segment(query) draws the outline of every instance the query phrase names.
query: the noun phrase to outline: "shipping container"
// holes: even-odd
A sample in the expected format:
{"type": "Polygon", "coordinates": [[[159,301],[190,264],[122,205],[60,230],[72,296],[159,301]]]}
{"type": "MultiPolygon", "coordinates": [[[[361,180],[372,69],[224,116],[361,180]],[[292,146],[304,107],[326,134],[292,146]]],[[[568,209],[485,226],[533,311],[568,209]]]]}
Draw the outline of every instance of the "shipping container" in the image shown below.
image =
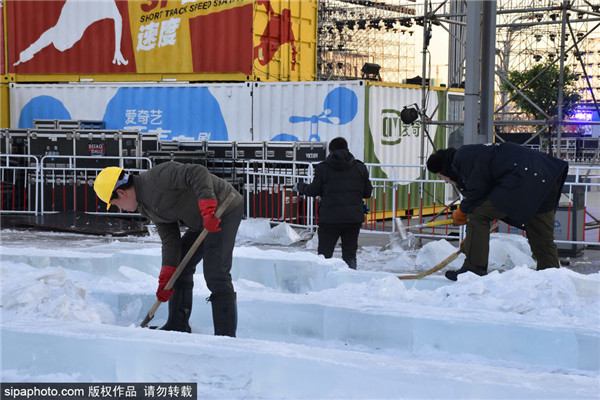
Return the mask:
{"type": "MultiPolygon", "coordinates": [[[[1,31],[0,40],[0,48],[2,51],[0,58],[0,75],[5,75],[7,74],[5,62],[5,53],[6,49],[5,44],[4,16],[4,0],[0,0],[0,33],[1,31]]],[[[3,84],[5,78],[3,76],[3,84]]]]}
{"type": "MultiPolygon", "coordinates": [[[[364,161],[370,163],[381,164],[380,168],[372,168],[371,175],[375,183],[375,197],[378,203],[371,206],[375,210],[391,211],[394,204],[397,209],[417,209],[421,207],[433,207],[434,213],[436,205],[448,203],[444,184],[422,183],[413,181],[433,177],[421,166],[425,164],[427,157],[436,149],[446,148],[447,142],[447,128],[442,125],[428,125],[426,133],[421,125],[421,116],[433,121],[446,121],[447,115],[448,92],[443,88],[426,91],[426,101],[424,110],[422,104],[423,91],[419,88],[409,87],[404,85],[369,82],[366,89],[365,144],[364,161]],[[411,124],[405,123],[401,117],[402,110],[411,108],[416,110],[418,118],[411,124]],[[415,167],[396,167],[390,164],[415,165],[415,167]]],[[[454,107],[462,109],[458,104],[462,98],[454,96],[454,107]]]]}
{"type": "Polygon", "coordinates": [[[5,30],[4,18],[5,0],[0,0],[0,52],[1,50],[0,59],[0,129],[10,127],[9,110],[9,90],[8,83],[10,82],[10,78],[7,73],[6,62],[5,30]]]}
{"type": "MultiPolygon", "coordinates": [[[[107,130],[128,130],[158,134],[160,140],[244,142],[327,142],[339,135],[348,139],[351,152],[358,158],[370,163],[391,164],[421,164],[421,144],[428,155],[432,148],[428,138],[422,138],[418,119],[413,125],[404,125],[400,119],[400,114],[405,107],[421,104],[421,90],[417,88],[358,80],[353,81],[301,82],[274,83],[248,82],[221,84],[30,84],[10,83],[11,129],[33,129],[35,120],[48,120],[103,121],[107,130]]],[[[427,93],[426,115],[433,120],[446,120],[446,92],[440,88],[427,93]]],[[[446,144],[446,127],[431,125],[428,134],[438,147],[446,144]]],[[[399,179],[416,179],[419,174],[418,169],[407,169],[399,179]]],[[[460,93],[451,93],[453,109],[462,110],[460,93]]],[[[391,178],[395,172],[383,165],[379,174],[391,178]]],[[[460,114],[451,118],[461,119],[460,114]]]]}
{"type": "Polygon", "coordinates": [[[107,130],[131,130],[143,133],[158,133],[160,140],[227,140],[252,141],[252,109],[251,82],[225,84],[188,84],[184,85],[146,84],[55,84],[48,85],[30,84],[10,84],[10,92],[11,126],[15,128],[33,128],[35,119],[70,120],[92,120],[103,121],[107,130]]]}
{"type": "Polygon", "coordinates": [[[0,128],[6,128],[10,127],[10,112],[9,103],[10,105],[9,96],[9,85],[5,83],[0,83],[0,128]]]}
{"type": "MultiPolygon", "coordinates": [[[[432,153],[432,145],[422,133],[420,117],[412,124],[406,124],[402,122],[400,115],[405,108],[412,108],[420,110],[422,93],[421,89],[414,89],[398,86],[370,84],[366,88],[369,107],[366,117],[367,123],[367,141],[373,147],[365,154],[366,162],[379,162],[383,164],[387,164],[394,160],[393,164],[407,164],[414,165],[425,164],[421,156],[421,146],[423,146],[425,156],[432,153]]],[[[438,95],[444,92],[431,92],[427,97],[427,107],[424,111],[428,118],[435,120],[445,120],[445,108],[440,106],[438,95]]],[[[402,176],[394,176],[400,179],[418,179],[421,173],[420,168],[402,168],[402,176]]],[[[382,171],[390,178],[394,173],[392,167],[382,166],[382,171]]],[[[436,126],[433,126],[429,134],[434,138],[436,126]]]]}
{"type": "Polygon", "coordinates": [[[316,80],[317,0],[271,0],[259,1],[199,0],[127,1],[105,0],[4,0],[2,10],[6,17],[6,36],[4,48],[8,49],[7,65],[2,65],[13,82],[132,81],[304,81],[316,80]]]}
{"type": "MultiPolygon", "coordinates": [[[[207,162],[223,176],[237,182],[233,164],[237,154],[240,159],[270,158],[281,147],[285,153],[290,148],[283,143],[294,143],[294,161],[320,161],[326,157],[328,141],[338,136],[346,138],[355,157],[365,162],[379,165],[370,171],[376,185],[377,204],[370,205],[372,210],[390,210],[392,206],[414,209],[446,203],[443,186],[428,184],[422,187],[412,181],[426,177],[424,167],[393,167],[392,164],[421,165],[434,148],[444,148],[452,136],[460,136],[460,129],[451,128],[449,135],[443,125],[428,125],[428,135],[424,138],[419,118],[413,125],[402,122],[400,115],[406,107],[421,107],[422,92],[420,88],[358,80],[348,81],[263,83],[251,82],[220,84],[71,84],[10,84],[11,128],[32,129],[35,119],[104,121],[107,129],[157,134],[162,141],[197,142],[204,152],[194,162],[207,162]],[[398,198],[390,198],[395,191],[398,198]],[[283,146],[274,146],[278,141],[283,146]]],[[[425,110],[420,110],[428,119],[442,121],[447,119],[447,100],[451,98],[452,121],[460,117],[462,94],[438,89],[427,92],[425,110]]]]}
{"type": "Polygon", "coordinates": [[[306,141],[327,142],[336,137],[344,136],[348,141],[351,152],[361,158],[364,152],[365,90],[365,81],[351,81],[294,82],[286,83],[253,83],[253,123],[254,141],[306,141]]]}

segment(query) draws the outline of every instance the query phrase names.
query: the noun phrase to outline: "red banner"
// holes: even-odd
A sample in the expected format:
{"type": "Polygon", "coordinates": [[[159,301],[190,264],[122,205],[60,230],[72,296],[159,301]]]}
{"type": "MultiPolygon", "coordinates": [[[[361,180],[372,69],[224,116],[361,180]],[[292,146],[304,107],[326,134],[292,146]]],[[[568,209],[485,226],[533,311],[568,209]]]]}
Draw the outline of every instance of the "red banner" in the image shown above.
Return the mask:
{"type": "Polygon", "coordinates": [[[122,33],[129,32],[128,5],[126,1],[103,1],[83,2],[74,0],[58,1],[33,1],[9,0],[4,3],[7,7],[9,73],[119,73],[136,72],[131,35],[122,33]]]}
{"type": "Polygon", "coordinates": [[[316,2],[308,0],[281,1],[277,0],[130,0],[4,0],[3,6],[6,10],[8,61],[6,65],[7,73],[22,74],[197,74],[215,74],[218,81],[219,74],[240,75],[242,79],[253,76],[260,80],[299,80],[313,78],[315,73],[316,13],[316,2]]]}
{"type": "Polygon", "coordinates": [[[77,73],[87,74],[120,73],[230,73],[240,72],[248,75],[252,74],[253,56],[253,3],[249,1],[197,1],[192,4],[188,1],[129,1],[98,0],[34,1],[8,0],[9,54],[9,72],[22,74],[77,73]]]}

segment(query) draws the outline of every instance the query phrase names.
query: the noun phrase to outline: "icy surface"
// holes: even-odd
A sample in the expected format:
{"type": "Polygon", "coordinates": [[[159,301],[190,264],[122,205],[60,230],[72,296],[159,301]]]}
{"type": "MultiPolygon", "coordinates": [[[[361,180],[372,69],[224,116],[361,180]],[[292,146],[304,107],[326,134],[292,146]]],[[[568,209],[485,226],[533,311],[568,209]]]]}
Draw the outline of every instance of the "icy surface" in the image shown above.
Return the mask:
{"type": "MultiPolygon", "coordinates": [[[[239,320],[237,339],[213,336],[210,306],[203,300],[210,294],[200,273],[195,278],[192,335],[139,328],[139,324],[155,301],[156,279],[160,266],[160,244],[156,235],[118,239],[54,233],[3,230],[0,248],[1,330],[0,382],[198,382],[198,399],[400,399],[446,398],[467,399],[600,399],[600,273],[582,275],[565,268],[536,272],[525,237],[495,233],[490,243],[490,274],[482,278],[467,272],[454,283],[443,278],[443,270],[422,280],[398,280],[395,275],[412,274],[431,268],[457,249],[445,240],[430,242],[417,251],[377,246],[362,247],[359,252],[359,271],[348,270],[338,251],[329,261],[316,254],[316,240],[283,224],[273,229],[265,220],[243,221],[234,254],[233,276],[238,298],[239,320]]],[[[161,325],[166,319],[167,305],[161,306],[151,324],[161,325]]],[[[447,268],[459,268],[461,257],[447,268]]]]}

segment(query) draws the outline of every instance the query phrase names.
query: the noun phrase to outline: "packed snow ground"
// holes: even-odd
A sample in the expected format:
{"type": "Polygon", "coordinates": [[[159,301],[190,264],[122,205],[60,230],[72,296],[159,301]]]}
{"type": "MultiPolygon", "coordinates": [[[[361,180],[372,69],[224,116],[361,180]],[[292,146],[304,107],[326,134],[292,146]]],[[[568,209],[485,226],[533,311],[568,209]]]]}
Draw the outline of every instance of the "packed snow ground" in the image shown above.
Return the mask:
{"type": "MultiPolygon", "coordinates": [[[[286,224],[272,229],[263,219],[242,222],[234,255],[233,277],[238,297],[239,322],[237,339],[213,336],[210,306],[205,300],[209,293],[200,274],[195,277],[192,335],[139,328],[139,324],[155,301],[156,280],[160,267],[160,246],[157,236],[118,238],[2,229],[0,272],[1,288],[1,331],[0,382],[198,382],[198,399],[421,399],[425,398],[600,399],[600,273],[582,275],[566,268],[536,272],[526,239],[518,235],[494,234],[491,241],[490,274],[484,277],[464,273],[456,283],[446,280],[441,272],[421,280],[397,280],[396,275],[426,271],[457,249],[445,240],[430,242],[416,252],[376,245],[359,249],[359,271],[350,271],[339,257],[327,260],[317,255],[315,239],[304,240],[286,224]]],[[[167,305],[161,306],[151,324],[160,326],[166,319],[167,305]]],[[[447,268],[459,268],[462,256],[447,268]]]]}

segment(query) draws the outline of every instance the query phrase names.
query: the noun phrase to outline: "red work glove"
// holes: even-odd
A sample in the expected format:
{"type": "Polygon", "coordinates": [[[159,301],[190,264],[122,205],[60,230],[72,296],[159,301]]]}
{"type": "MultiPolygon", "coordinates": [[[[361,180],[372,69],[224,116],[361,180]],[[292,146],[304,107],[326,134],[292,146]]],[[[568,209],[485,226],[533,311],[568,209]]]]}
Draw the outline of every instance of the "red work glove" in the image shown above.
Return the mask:
{"type": "Polygon", "coordinates": [[[461,208],[457,208],[453,213],[452,217],[453,219],[453,224],[451,225],[458,226],[465,225],[467,222],[467,216],[459,209],[461,208]]]}
{"type": "Polygon", "coordinates": [[[172,266],[162,266],[161,271],[159,275],[158,282],[159,282],[158,287],[156,294],[158,300],[162,302],[167,302],[172,295],[175,289],[165,290],[164,288],[175,272],[176,268],[172,266]]]}
{"type": "Polygon", "coordinates": [[[218,202],[216,199],[201,199],[197,201],[199,206],[203,220],[203,224],[205,228],[210,232],[214,232],[222,230],[218,226],[221,220],[214,217],[214,213],[216,209],[218,202]]]}

